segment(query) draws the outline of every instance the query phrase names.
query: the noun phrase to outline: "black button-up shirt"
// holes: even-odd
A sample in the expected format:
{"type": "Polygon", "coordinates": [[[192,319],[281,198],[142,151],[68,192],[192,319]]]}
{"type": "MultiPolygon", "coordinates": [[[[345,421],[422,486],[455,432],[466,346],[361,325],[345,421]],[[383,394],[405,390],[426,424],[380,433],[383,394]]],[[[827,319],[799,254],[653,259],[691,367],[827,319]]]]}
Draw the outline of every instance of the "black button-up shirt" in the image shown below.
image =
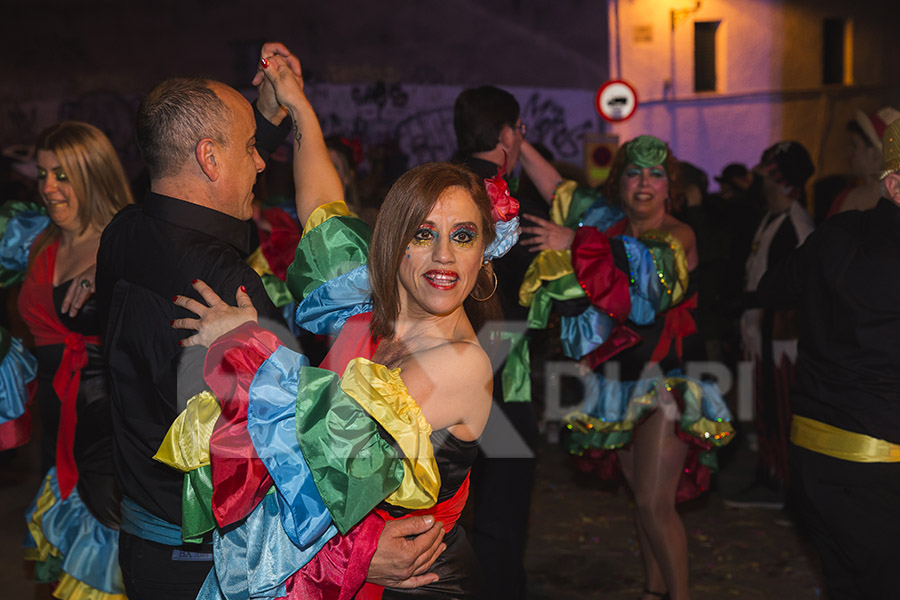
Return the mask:
{"type": "Polygon", "coordinates": [[[758,286],[758,298],[763,305],[773,308],[799,307],[801,311],[801,328],[794,386],[791,393],[792,412],[847,430],[900,444],[900,279],[896,274],[900,265],[900,207],[886,199],[881,199],[875,208],[866,212],[852,211],[833,216],[811,234],[804,244],[782,262],[769,269],[758,286]]]}
{"type": "MultiPolygon", "coordinates": [[[[202,279],[228,303],[234,304],[235,291],[243,284],[260,316],[278,318],[279,313],[271,303],[259,277],[245,262],[255,239],[253,221],[242,221],[218,211],[151,192],[143,203],[122,209],[104,231],[98,252],[97,293],[101,308],[108,316],[104,348],[108,367],[113,416],[115,470],[125,495],[156,516],[180,525],[183,474],[152,459],[187,398],[205,388],[202,379],[203,348],[182,349],[178,342],[193,332],[172,329],[172,319],[195,316],[171,302],[176,294],[199,298],[192,286],[193,279],[202,279]]],[[[272,149],[283,139],[286,128],[275,128],[257,113],[257,139],[263,150],[272,149]]]]}

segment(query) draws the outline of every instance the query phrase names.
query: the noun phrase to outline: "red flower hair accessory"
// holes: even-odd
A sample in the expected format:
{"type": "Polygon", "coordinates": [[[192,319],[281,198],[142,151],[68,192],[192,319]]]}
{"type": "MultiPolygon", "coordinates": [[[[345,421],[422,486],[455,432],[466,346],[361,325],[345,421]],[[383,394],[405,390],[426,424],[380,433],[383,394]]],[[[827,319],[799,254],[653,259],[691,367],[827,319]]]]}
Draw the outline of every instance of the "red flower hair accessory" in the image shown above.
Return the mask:
{"type": "Polygon", "coordinates": [[[504,159],[504,164],[498,167],[498,173],[494,178],[485,178],[485,187],[492,204],[491,214],[494,221],[510,221],[518,215],[519,211],[519,204],[517,200],[510,195],[509,187],[507,181],[502,177],[505,173],[506,162],[504,159]]]}

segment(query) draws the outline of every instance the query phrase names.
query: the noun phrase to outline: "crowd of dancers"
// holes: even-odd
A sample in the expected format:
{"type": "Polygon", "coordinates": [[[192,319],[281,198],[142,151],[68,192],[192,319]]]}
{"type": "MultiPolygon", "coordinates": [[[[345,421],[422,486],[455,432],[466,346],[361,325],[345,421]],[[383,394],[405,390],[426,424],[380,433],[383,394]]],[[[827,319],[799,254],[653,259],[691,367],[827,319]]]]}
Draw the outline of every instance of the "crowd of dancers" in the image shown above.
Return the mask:
{"type": "Polygon", "coordinates": [[[30,346],[0,328],[0,450],[26,444],[35,411],[40,421],[42,483],[27,514],[26,556],[57,598],[524,598],[527,590],[523,559],[534,473],[534,454],[516,458],[492,424],[510,422],[525,447],[536,448],[545,361],[562,358],[578,363],[588,381],[578,410],[567,416],[562,438],[577,468],[610,479],[622,477],[631,491],[645,577],[641,598],[690,598],[687,539],[676,506],[709,490],[718,450],[735,438],[731,413],[714,379],[690,376],[691,361],[748,359],[754,364],[758,484],[730,501],[736,506],[789,505],[811,532],[833,598],[871,597],[888,593],[896,525],[879,523],[897,512],[900,448],[893,327],[900,322],[892,271],[900,213],[900,114],[890,109],[856,115],[849,132],[860,184],[837,195],[819,231],[803,200],[814,167],[806,147],[788,140],[769,147],[752,170],[736,164],[724,169],[719,196],[708,195],[706,175],[651,134],[623,142],[599,190],[562,175],[565,170],[528,141],[516,98],[493,85],[464,90],[453,107],[458,150],[451,162],[420,164],[395,179],[378,207],[362,200],[356,174],[360,149],[344,138],[325,139],[304,90],[301,63],[284,45],[263,45],[252,104],[225,84],[198,78],[167,79],[144,96],[135,132],[151,185],[136,203],[114,149],[100,129],[70,120],[46,128],[34,143],[39,203],[15,200],[0,206],[0,286],[17,291],[16,312],[30,334],[30,346]],[[456,523],[469,500],[474,511],[471,532],[456,523]],[[287,163],[273,155],[286,138],[291,142],[287,163]],[[478,447],[490,440],[499,451],[488,457],[478,447]],[[267,186],[255,185],[269,165],[267,186]]]}

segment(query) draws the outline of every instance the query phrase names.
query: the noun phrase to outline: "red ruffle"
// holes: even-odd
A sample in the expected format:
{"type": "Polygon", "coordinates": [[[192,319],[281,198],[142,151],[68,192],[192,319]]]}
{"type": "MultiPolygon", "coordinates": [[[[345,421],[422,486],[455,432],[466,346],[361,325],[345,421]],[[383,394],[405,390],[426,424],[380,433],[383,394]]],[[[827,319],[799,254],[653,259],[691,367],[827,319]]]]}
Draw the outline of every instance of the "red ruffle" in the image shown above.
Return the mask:
{"type": "Polygon", "coordinates": [[[32,418],[30,412],[30,405],[35,393],[38,380],[34,379],[26,385],[26,389],[28,400],[26,404],[25,411],[21,416],[13,420],[0,424],[0,450],[7,450],[21,446],[28,442],[30,438],[32,418]]]}
{"type": "MultiPolygon", "coordinates": [[[[576,277],[590,300],[597,308],[614,319],[616,324],[608,339],[598,348],[588,354],[588,361],[593,369],[623,350],[636,344],[642,339],[637,333],[624,325],[631,310],[631,301],[628,275],[615,267],[608,235],[591,226],[584,226],[577,229],[571,248],[573,269],[576,277]]],[[[627,221],[624,219],[608,231],[618,228],[623,229],[627,221]]]]}
{"type": "Polygon", "coordinates": [[[628,275],[615,267],[609,238],[594,227],[582,226],[576,232],[571,247],[572,263],[576,277],[590,300],[599,309],[613,318],[618,323],[623,323],[627,318],[631,309],[631,304],[628,275]]]}
{"type": "Polygon", "coordinates": [[[381,340],[373,340],[370,331],[372,315],[371,311],[352,316],[348,318],[332,347],[322,362],[321,367],[342,375],[348,363],[352,360],[359,357],[371,359],[381,340]]]}
{"type": "Polygon", "coordinates": [[[364,583],[384,525],[384,520],[374,513],[369,513],[364,520],[357,524],[345,535],[337,535],[330,539],[311,561],[287,580],[284,599],[323,600],[349,600],[354,599],[372,600],[381,598],[382,587],[364,583]]]}
{"type": "Polygon", "coordinates": [[[262,211],[263,218],[271,225],[271,231],[259,230],[260,248],[272,271],[280,280],[285,281],[287,268],[294,259],[296,249],[301,238],[301,232],[298,220],[282,209],[274,207],[262,211]]]}
{"type": "Polygon", "coordinates": [[[222,411],[210,440],[210,458],[213,487],[212,508],[217,522],[223,527],[246,517],[267,493],[273,482],[264,464],[256,453],[247,429],[248,394],[250,386],[259,368],[281,344],[277,337],[254,323],[245,323],[217,341],[209,348],[204,367],[205,380],[219,400],[222,411]]]}

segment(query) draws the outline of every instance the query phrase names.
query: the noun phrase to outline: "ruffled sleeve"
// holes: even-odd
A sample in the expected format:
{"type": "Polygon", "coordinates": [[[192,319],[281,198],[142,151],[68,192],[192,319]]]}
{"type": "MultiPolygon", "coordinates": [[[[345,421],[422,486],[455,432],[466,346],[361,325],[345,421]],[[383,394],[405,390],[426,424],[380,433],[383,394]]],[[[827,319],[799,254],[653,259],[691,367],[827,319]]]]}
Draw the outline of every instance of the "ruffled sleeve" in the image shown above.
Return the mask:
{"type": "Polygon", "coordinates": [[[218,401],[219,410],[209,403],[212,396],[199,395],[189,401],[182,418],[176,419],[156,458],[189,474],[212,467],[212,494],[204,494],[219,525],[213,536],[215,565],[199,598],[227,598],[241,590],[249,590],[251,597],[352,597],[362,586],[384,522],[373,510],[383,502],[411,510],[435,507],[441,482],[430,438],[431,428],[400,378],[400,372],[358,357],[349,363],[342,377],[331,371],[310,367],[306,357],[279,345],[275,338],[254,324],[245,324],[209,348],[205,376],[218,401]]]}
{"type": "Polygon", "coordinates": [[[296,314],[296,322],[309,331],[319,334],[334,334],[340,330],[347,318],[371,310],[371,289],[366,268],[371,231],[364,222],[351,214],[343,202],[334,202],[316,208],[308,219],[293,262],[287,270],[287,285],[295,300],[299,302],[296,314]]]}
{"type": "Polygon", "coordinates": [[[24,445],[30,439],[31,418],[28,406],[34,392],[34,383],[37,370],[37,361],[23,346],[20,340],[13,337],[6,329],[0,328],[0,451],[24,445]]]}
{"type": "Polygon", "coordinates": [[[14,201],[0,205],[0,287],[8,286],[22,281],[27,266],[30,249],[38,235],[46,228],[50,221],[46,215],[44,209],[36,204],[14,201]]]}

